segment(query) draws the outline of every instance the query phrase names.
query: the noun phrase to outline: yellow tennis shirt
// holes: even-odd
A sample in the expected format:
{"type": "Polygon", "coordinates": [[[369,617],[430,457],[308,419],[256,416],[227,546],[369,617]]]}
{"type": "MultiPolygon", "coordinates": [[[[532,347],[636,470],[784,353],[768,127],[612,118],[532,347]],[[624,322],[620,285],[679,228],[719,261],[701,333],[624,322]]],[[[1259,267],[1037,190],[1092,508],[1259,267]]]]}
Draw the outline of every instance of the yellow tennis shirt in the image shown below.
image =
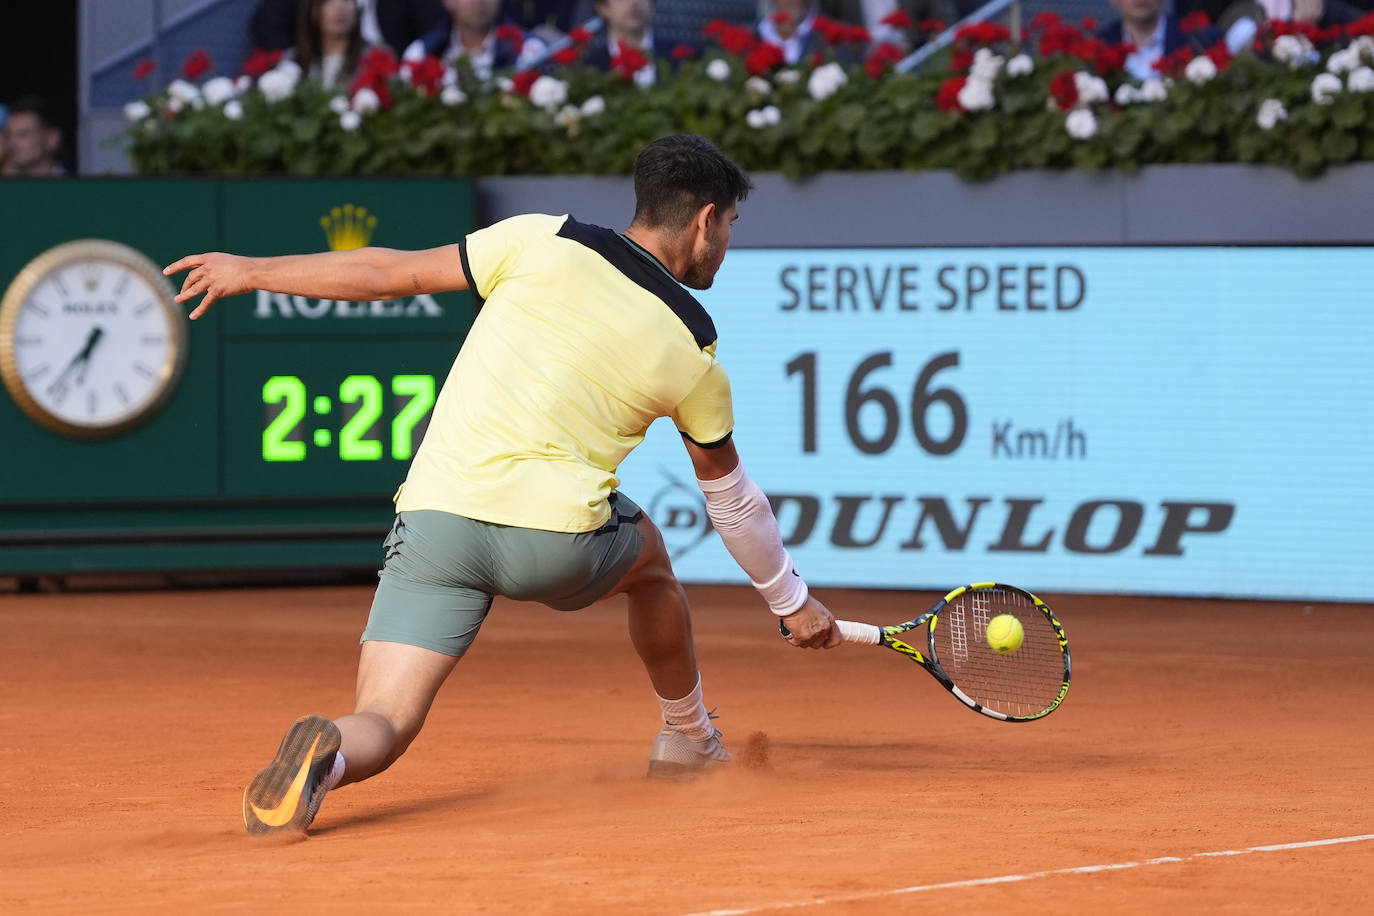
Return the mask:
{"type": "Polygon", "coordinates": [[[614,231],[577,222],[570,216],[529,215],[513,217],[468,235],[460,247],[464,271],[480,309],[436,401],[426,434],[396,499],[396,511],[439,510],[493,523],[563,532],[593,531],[609,519],[608,495],[618,486],[617,466],[642,440],[653,419],[669,415],[683,435],[707,447],[727,442],[734,426],[728,377],[715,358],[716,331],[710,316],[652,255],[614,231]]]}

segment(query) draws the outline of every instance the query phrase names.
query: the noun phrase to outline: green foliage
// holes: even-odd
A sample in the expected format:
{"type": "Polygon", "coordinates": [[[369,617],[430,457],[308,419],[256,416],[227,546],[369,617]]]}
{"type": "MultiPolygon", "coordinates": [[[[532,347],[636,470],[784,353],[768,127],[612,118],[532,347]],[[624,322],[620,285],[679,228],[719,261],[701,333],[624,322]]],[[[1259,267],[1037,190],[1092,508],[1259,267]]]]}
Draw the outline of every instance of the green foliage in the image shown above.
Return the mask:
{"type": "Polygon", "coordinates": [[[943,110],[936,101],[951,73],[938,67],[918,74],[870,73],[854,64],[834,93],[816,99],[808,87],[814,66],[790,68],[750,80],[740,60],[716,54],[669,72],[665,64],[650,87],[579,67],[557,71],[568,92],[565,103],[541,108],[500,81],[469,87],[463,97],[431,95],[400,80],[391,84],[390,105],[361,114],[347,109],[348,98],[304,82],[277,102],[251,87],[227,105],[176,104],[168,91],[144,99],[149,113],[135,120],[121,138],[138,173],[146,175],[374,175],[625,174],[642,144],[666,133],[693,132],[711,137],[748,170],[774,170],[798,177],[827,170],[949,169],[974,180],[1025,168],[1133,169],[1153,163],[1238,162],[1275,164],[1309,177],[1336,163],[1374,158],[1374,93],[1343,90],[1322,104],[1312,99],[1311,84],[1323,64],[1289,67],[1246,53],[1209,80],[1197,84],[1182,76],[1164,82],[1164,100],[1122,99],[1116,91],[1132,81],[1121,72],[1105,77],[1109,100],[1091,103],[1096,133],[1075,139],[1049,91],[1051,77],[1064,69],[1092,72],[1092,66],[1068,57],[1036,61],[1033,72],[1010,77],[1003,67],[992,81],[993,108],[982,111],[943,110]],[[1287,116],[1266,129],[1256,117],[1266,99],[1282,104],[1287,116]],[[718,81],[707,72],[714,60],[728,64],[728,77],[718,81]],[[771,121],[760,112],[777,109],[771,121]]]}

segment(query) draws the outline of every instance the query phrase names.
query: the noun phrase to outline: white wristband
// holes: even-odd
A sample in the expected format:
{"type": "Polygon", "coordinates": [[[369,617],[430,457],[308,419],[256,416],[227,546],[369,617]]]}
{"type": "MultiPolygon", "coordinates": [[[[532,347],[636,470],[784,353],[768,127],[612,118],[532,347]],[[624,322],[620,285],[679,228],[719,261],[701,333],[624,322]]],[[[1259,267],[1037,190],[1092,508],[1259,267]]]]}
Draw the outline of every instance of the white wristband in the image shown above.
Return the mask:
{"type": "Polygon", "coordinates": [[[751,583],[760,593],[773,613],[780,617],[791,615],[803,607],[809,596],[809,588],[796,570],[789,554],[784,549],[785,565],[782,571],[770,582],[762,584],[751,579],[751,583]]]}

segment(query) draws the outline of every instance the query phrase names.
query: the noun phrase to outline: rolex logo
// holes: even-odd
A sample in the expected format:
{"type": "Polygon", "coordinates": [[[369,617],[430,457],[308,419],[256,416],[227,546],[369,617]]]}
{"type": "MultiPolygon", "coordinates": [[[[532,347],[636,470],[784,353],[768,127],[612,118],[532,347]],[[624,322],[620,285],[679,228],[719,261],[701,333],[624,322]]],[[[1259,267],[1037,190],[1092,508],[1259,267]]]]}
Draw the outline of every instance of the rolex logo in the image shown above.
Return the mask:
{"type": "Polygon", "coordinates": [[[320,223],[331,250],[351,250],[368,246],[377,223],[377,218],[369,213],[365,207],[355,207],[352,203],[339,207],[334,207],[324,216],[320,217],[320,223]]]}
{"type": "Polygon", "coordinates": [[[90,262],[82,262],[78,267],[81,282],[87,293],[92,293],[98,288],[101,277],[101,272],[100,267],[90,262]]]}

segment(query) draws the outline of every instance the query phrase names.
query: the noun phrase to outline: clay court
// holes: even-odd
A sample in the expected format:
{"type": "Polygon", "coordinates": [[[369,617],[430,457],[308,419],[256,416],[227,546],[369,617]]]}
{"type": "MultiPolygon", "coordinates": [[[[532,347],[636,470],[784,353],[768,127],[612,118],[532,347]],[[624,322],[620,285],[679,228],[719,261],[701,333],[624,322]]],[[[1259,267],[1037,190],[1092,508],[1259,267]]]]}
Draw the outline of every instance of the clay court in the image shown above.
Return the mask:
{"type": "MultiPolygon", "coordinates": [[[[969,713],[916,666],[890,652],[850,645],[825,653],[789,649],[750,589],[691,588],[708,703],[742,765],[693,784],[659,784],[643,777],[659,711],[625,635],[624,606],[615,600],[573,615],[499,600],[478,642],[441,693],[425,731],[407,756],[380,778],[332,793],[307,839],[258,841],[243,833],[239,808],[244,781],[269,760],[286,725],[299,714],[350,711],[356,644],[371,597],[367,586],[0,595],[5,702],[0,750],[0,909],[9,912],[291,911],[335,913],[420,910],[484,913],[767,913],[796,909],[820,913],[1189,913],[1367,913],[1374,904],[1374,823],[1369,814],[1374,617],[1367,606],[1043,595],[1064,621],[1075,655],[1074,684],[1063,707],[1043,722],[1010,726],[969,713]]],[[[936,597],[927,593],[818,591],[839,614],[882,623],[908,618],[936,597]]]]}

